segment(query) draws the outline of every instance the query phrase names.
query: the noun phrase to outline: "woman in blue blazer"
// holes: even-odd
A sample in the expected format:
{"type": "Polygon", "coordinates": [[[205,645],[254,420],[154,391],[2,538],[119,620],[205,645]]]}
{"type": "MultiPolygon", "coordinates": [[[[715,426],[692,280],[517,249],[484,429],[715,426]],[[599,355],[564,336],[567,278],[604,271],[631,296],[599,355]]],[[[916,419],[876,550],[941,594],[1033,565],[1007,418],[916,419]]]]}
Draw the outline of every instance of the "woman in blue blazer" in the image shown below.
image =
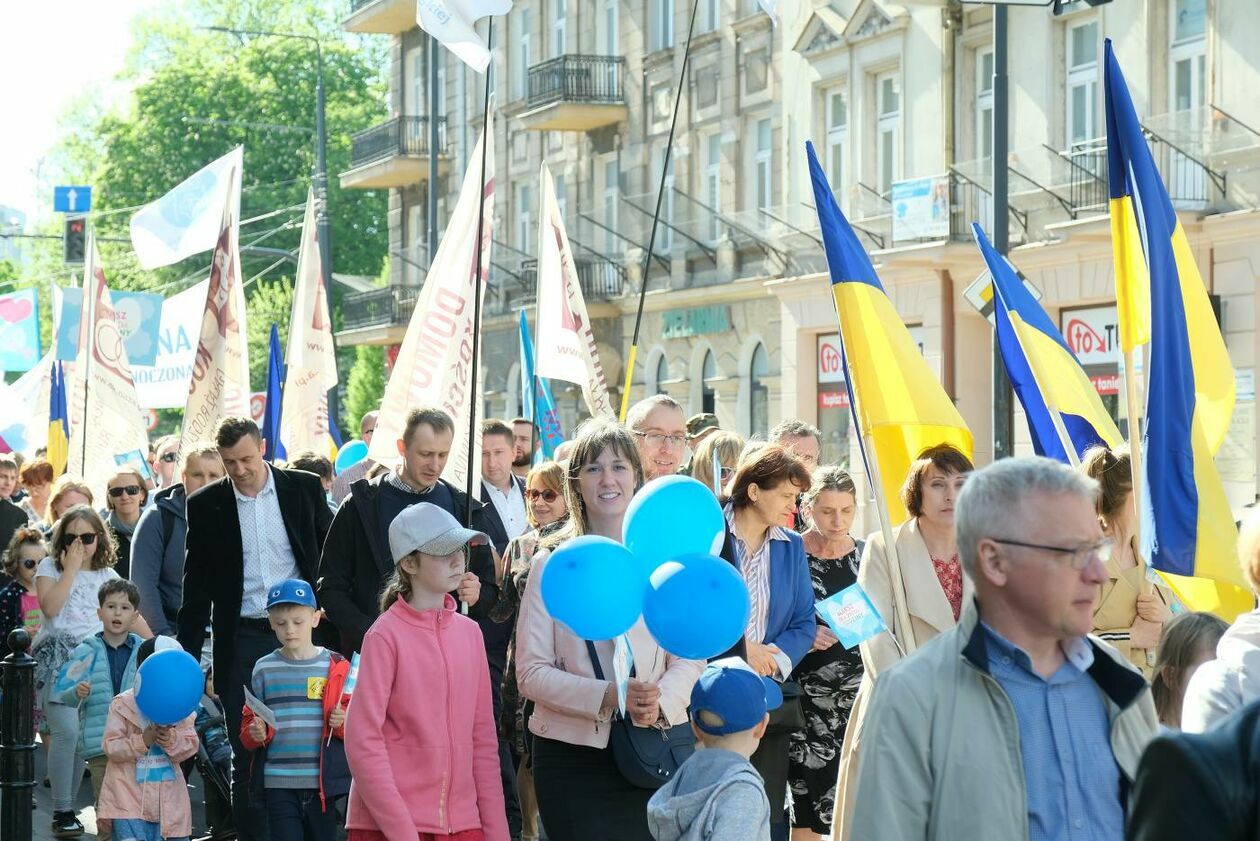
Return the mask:
{"type": "Polygon", "coordinates": [[[764,447],[740,462],[730,483],[724,509],[727,531],[722,555],[738,568],[750,592],[750,615],[743,642],[747,662],[761,674],[785,683],[785,705],[772,716],[771,725],[751,761],[764,780],[771,808],[771,837],[776,841],[788,839],[788,824],[785,811],[790,733],[800,725],[799,706],[789,676],[812,647],[816,632],[813,591],[801,536],[780,524],[791,521],[798,496],[810,487],[810,473],[792,453],[779,445],[764,447]]]}

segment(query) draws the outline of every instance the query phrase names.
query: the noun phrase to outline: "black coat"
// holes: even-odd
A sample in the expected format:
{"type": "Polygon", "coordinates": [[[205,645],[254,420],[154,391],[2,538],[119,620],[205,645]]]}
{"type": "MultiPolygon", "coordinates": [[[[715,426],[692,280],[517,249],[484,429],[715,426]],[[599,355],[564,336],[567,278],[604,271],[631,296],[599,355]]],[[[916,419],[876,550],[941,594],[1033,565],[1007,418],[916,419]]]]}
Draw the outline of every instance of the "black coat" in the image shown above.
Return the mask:
{"type": "Polygon", "coordinates": [[[1131,795],[1127,841],[1182,841],[1191,837],[1218,841],[1254,841],[1260,838],[1260,702],[1253,702],[1204,734],[1172,733],[1157,738],[1147,747],[1141,759],[1131,795]]]}
{"type": "MultiPolygon", "coordinates": [[[[213,663],[216,675],[231,675],[234,637],[239,623],[244,584],[243,551],[235,494],[229,477],[200,488],[187,498],[187,532],[182,604],[177,617],[177,639],[185,650],[200,659],[208,620],[214,635],[213,663]]],[[[333,519],[319,477],[308,472],[271,467],[280,511],[300,575],[308,581],[315,582],[321,548],[333,519]]]]}
{"type": "MultiPolygon", "coordinates": [[[[332,521],[319,563],[317,587],[320,602],[340,632],[342,649],[345,654],[360,650],[364,636],[379,614],[378,602],[386,581],[395,568],[388,544],[388,535],[381,533],[379,522],[379,496],[381,483],[386,479],[383,475],[356,481],[332,521]]],[[[470,570],[480,578],[481,590],[478,602],[469,609],[470,617],[481,619],[498,598],[493,558],[487,546],[473,547],[469,560],[470,570]]],[[[450,493],[456,510],[452,513],[460,522],[464,522],[468,495],[440,479],[450,493]]],[[[470,528],[488,533],[483,504],[474,501],[470,528]]]]}
{"type": "MultiPolygon", "coordinates": [[[[28,525],[27,514],[22,508],[6,499],[0,499],[0,537],[3,541],[0,547],[7,547],[16,531],[28,525]]],[[[0,589],[7,585],[12,579],[0,569],[0,589]]]]}

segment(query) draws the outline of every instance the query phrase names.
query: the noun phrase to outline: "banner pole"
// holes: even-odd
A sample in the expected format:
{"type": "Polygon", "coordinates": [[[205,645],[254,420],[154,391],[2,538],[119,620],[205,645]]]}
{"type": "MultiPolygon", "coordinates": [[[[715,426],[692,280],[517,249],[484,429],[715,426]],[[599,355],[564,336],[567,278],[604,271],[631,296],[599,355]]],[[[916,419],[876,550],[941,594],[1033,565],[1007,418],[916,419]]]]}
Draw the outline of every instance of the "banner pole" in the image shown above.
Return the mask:
{"type": "Polygon", "coordinates": [[[1134,557],[1140,574],[1140,592],[1148,595],[1153,587],[1147,576],[1146,561],[1141,555],[1142,469],[1142,457],[1140,431],[1140,418],[1133,350],[1123,351],[1124,376],[1128,414],[1128,435],[1130,455],[1132,490],[1132,503],[1134,507],[1133,528],[1134,557]]]}
{"type": "Polygon", "coordinates": [[[655,209],[641,276],[639,297],[631,345],[627,356],[625,381],[621,398],[619,421],[624,423],[628,412],[630,392],[637,352],[643,312],[653,251],[671,159],[680,102],[685,83],[691,43],[700,0],[694,0],[691,12],[681,71],[679,77],[670,129],[665,150],[663,167],[661,172],[655,209]]]}

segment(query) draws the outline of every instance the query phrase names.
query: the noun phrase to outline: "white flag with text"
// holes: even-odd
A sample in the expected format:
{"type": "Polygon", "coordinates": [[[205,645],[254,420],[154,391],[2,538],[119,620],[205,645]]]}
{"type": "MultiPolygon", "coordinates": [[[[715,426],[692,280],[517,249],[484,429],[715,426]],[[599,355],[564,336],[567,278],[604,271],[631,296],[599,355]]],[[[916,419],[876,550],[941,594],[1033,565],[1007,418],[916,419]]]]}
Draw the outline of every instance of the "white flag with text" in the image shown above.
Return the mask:
{"type": "Polygon", "coordinates": [[[606,380],[601,364],[568,238],[556,198],[551,173],[544,162],[540,176],[540,235],[537,265],[538,303],[536,377],[562,380],[580,386],[588,409],[593,417],[617,418],[609,399],[606,380]]]}
{"type": "Polygon", "coordinates": [[[506,15],[512,7],[512,0],[417,0],[417,22],[419,27],[444,45],[459,58],[479,73],[485,72],[490,60],[490,53],[486,42],[476,31],[474,25],[482,17],[506,15]]]}
{"type": "Polygon", "coordinates": [[[213,439],[217,424],[227,416],[250,417],[250,387],[245,318],[246,312],[240,262],[238,217],[240,193],[239,173],[233,172],[233,184],[221,209],[220,231],[213,255],[197,347],[193,359],[193,369],[189,383],[180,443],[181,453],[195,442],[213,439]]]}
{"type": "Polygon", "coordinates": [[[70,442],[67,472],[81,477],[93,490],[103,493],[107,481],[120,467],[131,465],[145,471],[140,465],[148,458],[148,436],[138,407],[133,379],[94,237],[88,237],[78,352],[70,382],[68,409],[70,416],[70,442]]]}
{"type": "Polygon", "coordinates": [[[280,438],[289,454],[309,449],[323,455],[331,452],[332,443],[329,433],[328,391],[338,385],[338,378],[326,290],[323,283],[322,268],[323,257],[319,249],[315,219],[315,203],[313,191],[309,191],[301,236],[286,359],[286,379],[284,383],[280,438]]]}
{"type": "Polygon", "coordinates": [[[171,264],[195,254],[215,248],[220,236],[223,207],[232,192],[234,172],[238,206],[240,177],[243,165],[243,147],[239,146],[192,175],[157,200],[143,207],[133,215],[130,225],[132,244],[141,267],[147,270],[171,264]]]}
{"type": "Polygon", "coordinates": [[[480,375],[473,383],[472,340],[480,326],[474,320],[476,281],[484,285],[490,262],[490,244],[492,240],[494,163],[493,134],[484,134],[473,151],[460,194],[418,298],[385,392],[369,455],[376,462],[392,464],[399,458],[396,443],[401,438],[408,411],[422,407],[439,407],[454,420],[455,436],[442,477],[463,491],[471,468],[474,492],[480,476],[479,447],[469,466],[467,444],[473,408],[472,395],[480,395],[480,375]],[[479,200],[484,190],[481,241],[477,242],[479,200]],[[481,250],[481,277],[476,279],[477,247],[481,250]],[[480,179],[483,142],[486,146],[484,180],[480,179]]]}

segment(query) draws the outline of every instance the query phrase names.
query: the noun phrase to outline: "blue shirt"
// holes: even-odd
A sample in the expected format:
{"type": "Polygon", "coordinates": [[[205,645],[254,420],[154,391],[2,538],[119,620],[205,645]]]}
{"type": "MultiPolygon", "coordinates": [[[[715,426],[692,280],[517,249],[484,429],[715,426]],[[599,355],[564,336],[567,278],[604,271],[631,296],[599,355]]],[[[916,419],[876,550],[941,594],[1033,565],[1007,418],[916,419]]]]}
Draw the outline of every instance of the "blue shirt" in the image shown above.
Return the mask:
{"type": "Polygon", "coordinates": [[[101,637],[106,652],[112,684],[114,697],[122,692],[122,681],[133,652],[134,638],[129,634],[119,646],[115,647],[104,641],[103,631],[97,635],[101,637]]]}
{"type": "Polygon", "coordinates": [[[1063,643],[1066,660],[1048,680],[1034,672],[1030,657],[984,624],[989,671],[1008,695],[1016,715],[1026,786],[1030,841],[1123,841],[1124,815],[1120,799],[1121,775],[1110,744],[1110,722],[1101,691],[1087,672],[1093,661],[1093,650],[1083,637],[1063,643]]]}

